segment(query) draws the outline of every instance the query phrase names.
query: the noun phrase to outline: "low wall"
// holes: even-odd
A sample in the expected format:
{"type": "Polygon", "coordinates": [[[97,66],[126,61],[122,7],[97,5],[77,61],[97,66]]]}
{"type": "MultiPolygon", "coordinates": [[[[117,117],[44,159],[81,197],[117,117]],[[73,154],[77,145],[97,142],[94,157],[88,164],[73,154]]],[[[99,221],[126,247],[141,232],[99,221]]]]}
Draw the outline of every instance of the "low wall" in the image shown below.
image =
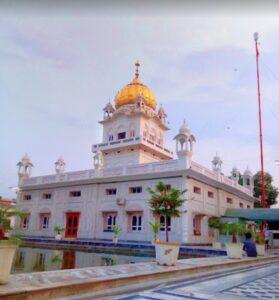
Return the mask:
{"type": "MultiPolygon", "coordinates": [[[[115,244],[110,241],[84,240],[57,240],[49,238],[39,238],[35,237],[29,238],[29,237],[24,240],[24,246],[39,247],[44,247],[53,248],[66,247],[67,249],[80,250],[93,250],[95,249],[107,251],[108,249],[117,253],[148,253],[155,256],[155,247],[151,243],[143,242],[145,243],[135,242],[128,242],[121,241],[115,244]]],[[[207,244],[198,245],[192,244],[182,244],[180,248],[180,256],[222,256],[226,255],[226,250],[220,250],[210,249],[207,244]]]]}

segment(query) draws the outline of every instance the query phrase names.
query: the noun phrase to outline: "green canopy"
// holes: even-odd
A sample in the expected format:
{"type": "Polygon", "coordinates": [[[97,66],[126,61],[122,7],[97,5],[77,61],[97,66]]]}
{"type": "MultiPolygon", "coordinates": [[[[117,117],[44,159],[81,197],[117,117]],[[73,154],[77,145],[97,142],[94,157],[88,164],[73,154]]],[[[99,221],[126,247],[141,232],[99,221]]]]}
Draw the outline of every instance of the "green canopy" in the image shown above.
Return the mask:
{"type": "Polygon", "coordinates": [[[279,222],[279,209],[271,208],[272,209],[266,208],[256,208],[254,209],[228,209],[225,214],[224,217],[238,218],[243,219],[255,221],[267,221],[272,222],[276,221],[279,222]]]}

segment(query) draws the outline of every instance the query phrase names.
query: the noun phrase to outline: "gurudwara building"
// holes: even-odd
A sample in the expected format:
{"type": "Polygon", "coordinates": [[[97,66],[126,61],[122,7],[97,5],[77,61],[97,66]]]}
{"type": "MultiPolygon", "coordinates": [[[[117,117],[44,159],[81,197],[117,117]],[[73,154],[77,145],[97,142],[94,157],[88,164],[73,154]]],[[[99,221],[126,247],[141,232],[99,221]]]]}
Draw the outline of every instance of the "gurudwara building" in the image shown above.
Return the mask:
{"type": "Polygon", "coordinates": [[[55,174],[45,176],[31,177],[32,162],[26,154],[19,163],[19,178],[18,207],[27,213],[21,225],[26,236],[54,237],[54,226],[61,226],[65,228],[64,239],[112,239],[112,227],[117,224],[121,229],[119,240],[151,241],[153,235],[149,222],[153,222],[155,218],[147,203],[149,197],[147,187],[155,188],[156,184],[161,181],[173,188],[187,190],[180,217],[168,219],[159,216],[162,237],[167,225],[172,241],[195,243],[208,243],[212,239],[208,225],[208,217],[213,216],[222,216],[228,208],[252,208],[255,200],[252,195],[253,186],[252,175],[248,169],[244,173],[244,185],[238,185],[239,173],[235,167],[230,177],[226,177],[221,171],[222,161],[216,154],[212,162],[212,171],[191,160],[196,139],[184,122],[173,139],[176,146],[175,154],[166,147],[165,134],[168,129],[167,116],[162,106],[158,110],[156,98],[151,90],[139,80],[139,63],[135,64],[135,78],[117,93],[114,104],[108,103],[104,109],[104,117],[100,122],[103,127],[103,139],[101,143],[92,145],[94,156],[94,168],[76,172],[65,172],[65,161],[60,157],[55,163],[55,174]]]}

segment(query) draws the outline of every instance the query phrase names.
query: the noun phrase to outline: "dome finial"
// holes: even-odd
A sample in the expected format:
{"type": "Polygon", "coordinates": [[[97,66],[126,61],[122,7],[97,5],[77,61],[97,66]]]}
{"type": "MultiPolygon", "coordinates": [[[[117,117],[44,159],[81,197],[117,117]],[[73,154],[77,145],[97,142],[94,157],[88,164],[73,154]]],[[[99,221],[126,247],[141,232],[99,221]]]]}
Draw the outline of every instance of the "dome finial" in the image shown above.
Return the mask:
{"type": "Polygon", "coordinates": [[[138,60],[137,60],[135,64],[135,79],[138,79],[139,77],[139,68],[140,64],[138,60]]]}

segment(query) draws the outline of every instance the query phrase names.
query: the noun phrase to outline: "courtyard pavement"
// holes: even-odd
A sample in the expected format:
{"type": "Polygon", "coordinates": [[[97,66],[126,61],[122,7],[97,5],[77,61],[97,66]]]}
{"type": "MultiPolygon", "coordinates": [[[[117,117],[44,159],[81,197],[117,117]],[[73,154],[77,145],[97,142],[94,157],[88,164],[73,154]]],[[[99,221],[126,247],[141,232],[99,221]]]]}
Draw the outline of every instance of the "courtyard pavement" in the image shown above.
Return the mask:
{"type": "Polygon", "coordinates": [[[229,300],[260,299],[279,299],[279,264],[278,262],[259,267],[251,267],[241,271],[235,271],[227,272],[226,274],[209,276],[205,278],[193,280],[178,284],[171,285],[167,287],[142,292],[135,295],[116,297],[112,299],[133,300],[170,300],[193,299],[202,300],[211,299],[229,300]]]}

